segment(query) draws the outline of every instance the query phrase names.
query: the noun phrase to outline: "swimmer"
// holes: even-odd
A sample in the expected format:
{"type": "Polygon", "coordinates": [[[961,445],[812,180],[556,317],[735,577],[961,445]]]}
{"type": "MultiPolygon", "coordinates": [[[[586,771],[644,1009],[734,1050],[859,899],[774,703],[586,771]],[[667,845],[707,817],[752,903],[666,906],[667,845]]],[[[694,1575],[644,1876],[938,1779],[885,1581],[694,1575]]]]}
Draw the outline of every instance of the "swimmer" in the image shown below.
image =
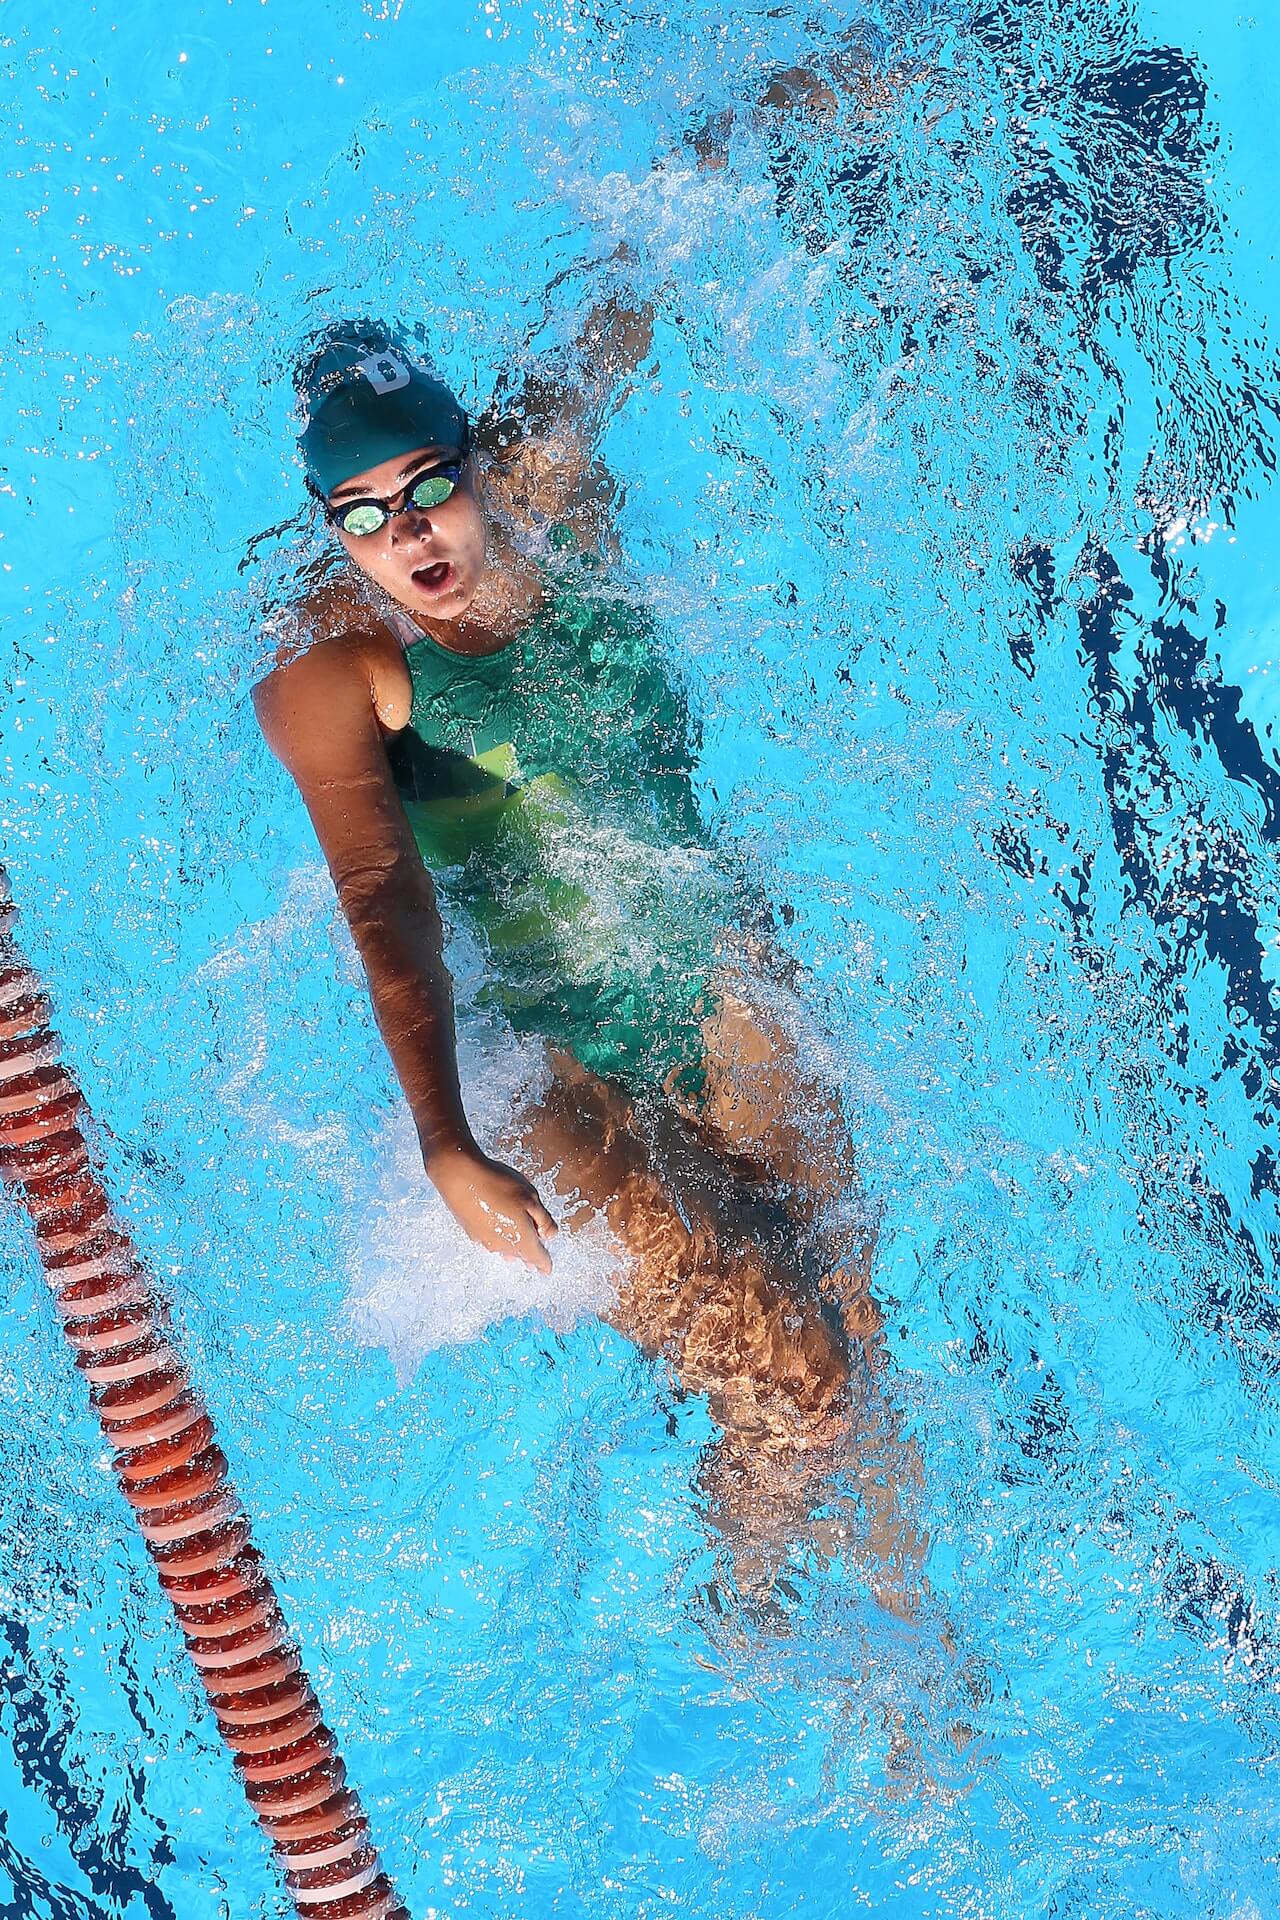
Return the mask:
{"type": "Polygon", "coordinates": [[[777,1542],[797,1528],[838,1465],[861,1476],[876,1593],[899,1613],[914,1608],[921,1549],[894,1508],[893,1434],[869,1414],[882,1353],[864,1233],[822,1223],[854,1184],[853,1149],[837,1098],[803,1065],[785,1014],[795,995],[769,938],[766,911],[709,851],[693,791],[697,728],[661,666],[651,617],[610,576],[609,481],[590,449],[616,385],[649,355],[652,315],[616,297],[594,310],[575,353],[555,372],[540,368],[473,421],[406,334],[377,321],[336,322],[312,342],[296,369],[306,483],[345,561],[335,578],[298,596],[254,703],[268,744],[298,783],[366,973],[376,1019],[415,1122],[427,1179],[476,1245],[547,1271],[557,1227],[543,1192],[564,1196],[563,1231],[602,1215],[627,1256],[613,1323],[707,1398],[725,1437],[709,1475],[713,1506],[740,1537],[777,1542]],[[478,1142],[466,1117],[437,883],[449,912],[474,930],[487,965],[480,1002],[544,1044],[549,1077],[498,1142],[478,1142]],[[818,1252],[807,1264],[796,1250],[804,1233],[818,1252]]]}

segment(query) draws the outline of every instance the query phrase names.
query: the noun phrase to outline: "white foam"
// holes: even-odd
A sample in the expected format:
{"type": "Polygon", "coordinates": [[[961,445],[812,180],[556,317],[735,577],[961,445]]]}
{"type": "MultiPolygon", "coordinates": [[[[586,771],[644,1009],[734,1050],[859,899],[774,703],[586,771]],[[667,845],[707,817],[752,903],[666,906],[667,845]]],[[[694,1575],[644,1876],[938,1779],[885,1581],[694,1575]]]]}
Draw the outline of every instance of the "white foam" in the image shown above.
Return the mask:
{"type": "MultiPolygon", "coordinates": [[[[479,1249],[455,1222],[425,1175],[417,1135],[407,1108],[398,1107],[378,1141],[379,1181],[364,1205],[365,1224],[349,1298],[349,1320],[357,1339],[386,1349],[403,1384],[430,1350],[470,1340],[505,1319],[535,1315],[560,1331],[602,1311],[616,1298],[616,1279],[623,1257],[616,1240],[599,1217],[559,1234],[553,1245],[551,1274],[479,1249]]],[[[548,1075],[543,1049],[486,1024],[459,1022],[459,1068],[468,1096],[468,1116],[478,1138],[494,1151],[515,1105],[536,1095],[548,1075]]],[[[562,1219],[565,1200],[547,1179],[538,1179],[539,1192],[555,1218],[562,1219]]]]}

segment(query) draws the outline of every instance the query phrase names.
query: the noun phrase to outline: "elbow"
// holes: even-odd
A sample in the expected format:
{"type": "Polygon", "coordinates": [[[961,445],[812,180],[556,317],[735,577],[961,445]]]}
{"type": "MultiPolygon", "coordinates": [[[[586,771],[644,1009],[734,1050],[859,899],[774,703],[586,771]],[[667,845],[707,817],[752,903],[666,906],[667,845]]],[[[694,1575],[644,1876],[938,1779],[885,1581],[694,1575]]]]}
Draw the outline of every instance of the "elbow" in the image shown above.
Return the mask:
{"type": "Polygon", "coordinates": [[[360,858],[342,863],[333,869],[333,876],[340,903],[353,932],[358,935],[361,928],[385,924],[389,916],[435,904],[429,878],[419,858],[398,850],[389,850],[384,854],[363,854],[360,858]]]}

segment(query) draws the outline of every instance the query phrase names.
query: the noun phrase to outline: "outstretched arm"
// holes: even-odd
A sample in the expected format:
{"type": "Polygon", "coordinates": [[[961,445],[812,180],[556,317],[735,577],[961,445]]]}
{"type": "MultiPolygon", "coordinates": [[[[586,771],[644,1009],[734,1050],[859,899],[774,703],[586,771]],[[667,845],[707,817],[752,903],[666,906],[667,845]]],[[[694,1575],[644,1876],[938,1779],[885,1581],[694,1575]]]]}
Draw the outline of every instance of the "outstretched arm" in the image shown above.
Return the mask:
{"type": "Polygon", "coordinates": [[[549,1270],[545,1240],[557,1230],[534,1188],[518,1173],[484,1154],[470,1130],[464,1111],[457,1068],[452,985],[443,957],[443,931],[432,882],[417,849],[390,772],[377,710],[402,693],[405,712],[391,717],[401,726],[407,718],[408,686],[403,661],[388,654],[371,634],[350,633],[322,641],[267,675],[254,690],[255,708],[269,746],[292,774],[308,809],[368,978],[375,1016],[417,1126],[426,1171],[459,1222],[478,1244],[549,1270]],[[396,670],[406,684],[396,689],[396,670]]]}

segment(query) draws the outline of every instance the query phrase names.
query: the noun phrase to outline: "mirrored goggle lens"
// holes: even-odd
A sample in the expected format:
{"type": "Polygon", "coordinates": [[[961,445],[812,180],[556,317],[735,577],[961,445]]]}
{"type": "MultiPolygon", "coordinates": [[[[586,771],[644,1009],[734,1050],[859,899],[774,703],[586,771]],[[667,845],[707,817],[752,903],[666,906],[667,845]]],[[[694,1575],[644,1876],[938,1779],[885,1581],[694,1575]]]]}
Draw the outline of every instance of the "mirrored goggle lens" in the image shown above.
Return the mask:
{"type": "Polygon", "coordinates": [[[413,503],[422,509],[441,505],[450,498],[456,487],[458,475],[456,470],[426,476],[413,487],[410,497],[413,503]]]}
{"type": "Polygon", "coordinates": [[[348,534],[362,535],[374,533],[385,524],[388,517],[382,508],[370,503],[363,503],[350,508],[341,516],[341,526],[348,534]]]}

